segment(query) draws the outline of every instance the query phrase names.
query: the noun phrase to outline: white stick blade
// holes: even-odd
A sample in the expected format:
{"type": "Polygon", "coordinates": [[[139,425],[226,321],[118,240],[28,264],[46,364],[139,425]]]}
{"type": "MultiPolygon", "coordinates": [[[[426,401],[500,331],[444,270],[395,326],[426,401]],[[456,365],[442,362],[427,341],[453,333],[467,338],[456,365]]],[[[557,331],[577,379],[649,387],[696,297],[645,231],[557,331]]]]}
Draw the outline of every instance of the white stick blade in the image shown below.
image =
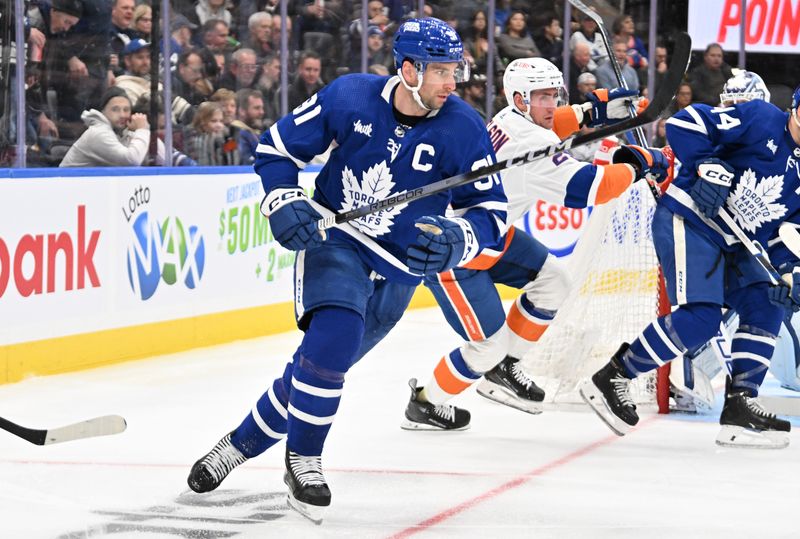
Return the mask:
{"type": "Polygon", "coordinates": [[[786,247],[794,254],[800,258],[800,233],[794,224],[784,223],[779,228],[779,237],[786,247]]]}
{"type": "Polygon", "coordinates": [[[53,429],[48,429],[44,445],[48,445],[86,438],[111,435],[120,433],[125,430],[127,425],[125,419],[117,415],[108,415],[53,429]]]}

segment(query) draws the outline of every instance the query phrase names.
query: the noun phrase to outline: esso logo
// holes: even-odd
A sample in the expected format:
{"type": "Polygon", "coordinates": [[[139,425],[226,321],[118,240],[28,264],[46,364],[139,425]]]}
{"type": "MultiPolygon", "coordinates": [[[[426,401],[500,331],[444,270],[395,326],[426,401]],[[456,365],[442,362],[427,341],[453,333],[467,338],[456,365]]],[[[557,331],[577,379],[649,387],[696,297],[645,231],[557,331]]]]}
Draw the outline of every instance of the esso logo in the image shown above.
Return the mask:
{"type": "Polygon", "coordinates": [[[547,246],[551,253],[559,257],[566,256],[572,252],[590,213],[588,209],[569,208],[538,199],[522,218],[522,227],[535,238],[547,246]]]}

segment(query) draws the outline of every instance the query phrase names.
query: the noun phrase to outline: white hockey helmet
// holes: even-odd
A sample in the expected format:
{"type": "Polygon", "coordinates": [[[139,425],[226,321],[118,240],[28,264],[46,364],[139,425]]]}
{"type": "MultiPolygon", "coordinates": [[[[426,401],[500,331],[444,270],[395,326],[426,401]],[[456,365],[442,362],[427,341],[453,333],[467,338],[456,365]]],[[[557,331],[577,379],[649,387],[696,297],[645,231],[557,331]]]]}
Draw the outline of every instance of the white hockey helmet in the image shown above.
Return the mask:
{"type": "Polygon", "coordinates": [[[562,73],[554,64],[543,58],[534,58],[523,58],[512,61],[505,70],[503,77],[503,86],[507,102],[510,106],[514,107],[514,93],[520,93],[525,104],[529,106],[531,91],[554,88],[559,89],[559,105],[567,103],[567,94],[562,73]]]}
{"type": "Polygon", "coordinates": [[[738,103],[760,99],[769,102],[771,95],[766,85],[761,77],[757,74],[753,72],[735,68],[732,70],[733,76],[727,80],[720,95],[720,103],[724,106],[729,106],[738,103]]]}

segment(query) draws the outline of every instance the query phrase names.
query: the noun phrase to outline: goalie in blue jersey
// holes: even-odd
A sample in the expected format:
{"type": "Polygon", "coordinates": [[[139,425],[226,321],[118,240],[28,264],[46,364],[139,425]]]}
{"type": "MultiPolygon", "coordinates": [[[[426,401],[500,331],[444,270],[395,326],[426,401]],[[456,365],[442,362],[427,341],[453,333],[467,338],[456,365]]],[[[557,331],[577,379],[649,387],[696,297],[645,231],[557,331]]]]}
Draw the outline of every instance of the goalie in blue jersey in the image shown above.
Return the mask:
{"type": "Polygon", "coordinates": [[[779,240],[778,229],[783,222],[800,223],[800,87],[797,87],[789,114],[760,99],[715,108],[700,104],[688,106],[667,121],[667,138],[681,167],[658,206],[653,219],[654,242],[674,310],[649,325],[630,345],[625,342],[607,364],[580,387],[582,396],[613,431],[622,436],[637,424],[639,417],[628,393],[629,380],[681,356],[714,336],[720,324],[722,306],[728,306],[739,314],[739,326],[732,339],[731,375],[727,379],[718,445],[779,448],[788,446],[790,424],[763,409],[757,401],[759,388],[766,374],[786,308],[796,310],[800,301],[800,260],[779,240]],[[721,208],[729,212],[748,237],[768,249],[773,265],[789,278],[791,285],[771,286],[768,274],[745,249],[719,216],[721,208]]]}
{"type": "Polygon", "coordinates": [[[473,259],[482,248],[496,245],[506,230],[506,200],[498,176],[372,214],[323,233],[316,228],[318,220],[496,162],[489,136],[479,115],[452,92],[469,74],[457,32],[437,18],[404,21],[394,37],[397,76],[349,75],[340,77],[284,117],[262,135],[254,164],[267,194],[261,207],[279,244],[297,253],[295,265],[295,308],[298,325],[306,334],[282,375],[271,384],[242,422],[193,466],[187,483],[196,493],[214,490],[232,469],[286,437],[285,476],[291,506],[317,523],[332,499],[321,465],[322,448],[338,408],[347,370],[397,324],[422,276],[441,272],[473,259]],[[298,172],[315,156],[333,146],[333,151],[316,179],[313,201],[298,186],[298,172]],[[456,216],[444,218],[448,205],[456,216]]]}

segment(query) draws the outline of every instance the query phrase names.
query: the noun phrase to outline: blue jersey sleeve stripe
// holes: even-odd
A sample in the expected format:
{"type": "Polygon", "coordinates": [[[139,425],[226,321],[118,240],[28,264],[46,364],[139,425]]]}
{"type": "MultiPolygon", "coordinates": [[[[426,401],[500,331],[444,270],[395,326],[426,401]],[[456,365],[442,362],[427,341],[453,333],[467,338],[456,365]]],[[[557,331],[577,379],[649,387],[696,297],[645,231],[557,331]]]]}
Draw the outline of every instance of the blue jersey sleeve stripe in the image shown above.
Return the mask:
{"type": "Polygon", "coordinates": [[[280,155],[289,159],[299,168],[302,168],[307,164],[293,156],[287,149],[280,135],[278,128],[278,123],[274,123],[269,130],[269,134],[271,137],[274,144],[274,148],[278,151],[280,155]]]}

